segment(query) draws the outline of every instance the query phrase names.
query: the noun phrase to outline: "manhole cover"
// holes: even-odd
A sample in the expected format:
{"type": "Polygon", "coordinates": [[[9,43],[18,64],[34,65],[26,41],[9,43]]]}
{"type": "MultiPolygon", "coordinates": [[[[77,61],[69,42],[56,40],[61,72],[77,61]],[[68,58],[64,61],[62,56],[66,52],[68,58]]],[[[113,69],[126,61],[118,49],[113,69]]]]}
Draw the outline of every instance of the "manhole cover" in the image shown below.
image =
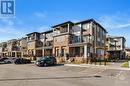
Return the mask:
{"type": "Polygon", "coordinates": [[[93,76],[96,77],[100,78],[102,76],[97,75],[93,76]]]}

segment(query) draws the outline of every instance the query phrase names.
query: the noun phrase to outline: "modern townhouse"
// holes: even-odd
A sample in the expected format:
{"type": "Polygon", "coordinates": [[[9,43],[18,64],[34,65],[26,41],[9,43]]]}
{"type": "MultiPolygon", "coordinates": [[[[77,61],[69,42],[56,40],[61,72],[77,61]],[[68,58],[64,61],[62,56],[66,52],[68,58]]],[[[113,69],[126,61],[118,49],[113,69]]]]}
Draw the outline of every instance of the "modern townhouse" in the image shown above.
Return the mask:
{"type": "Polygon", "coordinates": [[[27,57],[27,37],[25,37],[20,39],[19,40],[19,44],[21,55],[21,57],[27,57]]]}
{"type": "Polygon", "coordinates": [[[19,40],[15,39],[11,39],[13,40],[8,40],[7,43],[7,56],[10,57],[21,57],[21,53],[19,44],[19,40]]]}
{"type": "Polygon", "coordinates": [[[53,46],[53,53],[56,57],[61,58],[64,60],[66,59],[66,55],[69,54],[70,54],[71,51],[69,51],[69,47],[70,35],[70,31],[72,27],[74,24],[72,22],[68,21],[69,22],[65,22],[61,24],[56,25],[52,27],[53,29],[54,34],[53,39],[54,39],[53,46]]]}
{"type": "Polygon", "coordinates": [[[42,37],[43,43],[43,47],[42,52],[43,56],[46,56],[51,55],[52,57],[53,53],[53,30],[50,30],[43,32],[40,34],[44,37],[42,37]]]}
{"type": "Polygon", "coordinates": [[[19,41],[16,39],[11,39],[13,40],[9,40],[6,42],[2,42],[0,45],[0,56],[3,57],[21,57],[21,54],[19,45],[19,41]]]}
{"type": "Polygon", "coordinates": [[[7,57],[7,50],[8,52],[7,47],[7,42],[2,42],[0,45],[0,51],[1,57],[7,57]]]}
{"type": "Polygon", "coordinates": [[[2,57],[3,47],[2,48],[2,43],[0,43],[0,57],[2,57]]]}
{"type": "Polygon", "coordinates": [[[42,42],[40,40],[40,33],[36,32],[31,33],[27,34],[27,54],[29,58],[30,56],[30,59],[35,60],[37,56],[38,57],[41,57],[42,55],[42,51],[41,47],[43,46],[42,42]]]}
{"type": "Polygon", "coordinates": [[[107,42],[106,43],[107,47],[107,51],[110,55],[111,58],[118,59],[124,59],[125,57],[125,45],[126,39],[123,37],[119,37],[109,36],[108,34],[107,38],[107,42]]]}
{"type": "Polygon", "coordinates": [[[15,39],[0,43],[0,56],[4,57],[8,56],[13,57],[28,57],[33,60],[38,58],[33,58],[35,57],[39,57],[51,55],[52,57],[52,55],[56,57],[62,59],[60,60],[65,61],[69,59],[70,58],[79,59],[77,60],[84,61],[88,59],[86,58],[90,58],[94,57],[97,58],[104,59],[106,54],[109,53],[111,58],[117,58],[121,59],[125,58],[125,41],[126,41],[124,37],[116,37],[108,36],[106,37],[107,32],[105,28],[104,28],[97,22],[93,19],[90,19],[82,21],[75,23],[69,21],[59,24],[52,26],[50,30],[44,32],[38,33],[40,32],[34,32],[27,34],[27,37],[22,38],[18,40],[15,39]]]}
{"type": "Polygon", "coordinates": [[[128,59],[130,59],[130,48],[125,48],[125,52],[127,60],[128,59]]]}
{"type": "Polygon", "coordinates": [[[85,59],[89,57],[93,57],[91,56],[94,55],[98,56],[103,57],[105,53],[105,49],[106,45],[105,46],[106,39],[106,35],[107,31],[98,23],[94,20],[92,19],[88,19],[90,20],[80,21],[82,22],[73,23],[69,21],[61,24],[56,25],[52,27],[55,34],[56,33],[58,34],[54,35],[54,41],[53,46],[54,44],[53,50],[53,54],[54,54],[58,57],[60,57],[66,60],[66,57],[72,57],[78,59],[85,59]]]}

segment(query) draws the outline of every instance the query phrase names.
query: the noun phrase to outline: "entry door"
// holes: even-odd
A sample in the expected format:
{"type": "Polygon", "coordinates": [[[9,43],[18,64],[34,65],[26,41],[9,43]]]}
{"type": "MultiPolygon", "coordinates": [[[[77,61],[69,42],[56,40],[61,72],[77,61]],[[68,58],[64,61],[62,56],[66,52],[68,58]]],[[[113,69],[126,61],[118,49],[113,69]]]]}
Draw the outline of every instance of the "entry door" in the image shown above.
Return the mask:
{"type": "Polygon", "coordinates": [[[59,49],[57,49],[56,51],[56,55],[58,58],[59,54],[59,49]]]}

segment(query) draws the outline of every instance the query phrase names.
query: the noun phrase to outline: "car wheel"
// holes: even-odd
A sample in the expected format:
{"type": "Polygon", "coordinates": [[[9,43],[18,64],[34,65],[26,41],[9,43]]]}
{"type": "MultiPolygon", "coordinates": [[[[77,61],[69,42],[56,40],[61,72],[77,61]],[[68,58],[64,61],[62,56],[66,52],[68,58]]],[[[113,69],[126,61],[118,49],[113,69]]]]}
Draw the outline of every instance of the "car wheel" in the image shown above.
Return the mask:
{"type": "Polygon", "coordinates": [[[44,67],[48,66],[47,65],[47,63],[44,63],[44,67]]]}
{"type": "Polygon", "coordinates": [[[10,64],[12,62],[8,61],[7,64],[10,64]]]}

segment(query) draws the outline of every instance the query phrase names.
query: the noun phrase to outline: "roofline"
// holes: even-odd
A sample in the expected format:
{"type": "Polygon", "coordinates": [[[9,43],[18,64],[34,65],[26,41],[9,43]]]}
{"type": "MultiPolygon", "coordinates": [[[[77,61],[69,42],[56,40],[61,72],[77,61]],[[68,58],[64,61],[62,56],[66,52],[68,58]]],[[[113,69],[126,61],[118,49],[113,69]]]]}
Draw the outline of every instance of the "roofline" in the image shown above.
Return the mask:
{"type": "Polygon", "coordinates": [[[41,34],[38,32],[33,32],[25,35],[27,35],[27,36],[31,34],[36,33],[41,34]]]}
{"type": "Polygon", "coordinates": [[[91,18],[91,19],[84,20],[74,23],[77,24],[88,22],[95,20],[91,18]]]}
{"type": "Polygon", "coordinates": [[[90,19],[85,20],[75,23],[76,24],[77,24],[89,22],[93,22],[98,25],[107,33],[108,33],[104,27],[102,26],[92,18],[90,19]]]}
{"type": "Polygon", "coordinates": [[[44,32],[41,32],[41,34],[43,34],[46,33],[44,34],[48,33],[53,32],[53,29],[49,30],[48,30],[44,32]]]}
{"type": "Polygon", "coordinates": [[[109,36],[106,38],[124,38],[125,40],[127,39],[123,36],[109,36]]]}
{"type": "Polygon", "coordinates": [[[70,21],[66,21],[68,22],[65,22],[52,26],[52,28],[56,28],[55,27],[63,25],[69,23],[74,24],[74,23],[70,21]]]}

